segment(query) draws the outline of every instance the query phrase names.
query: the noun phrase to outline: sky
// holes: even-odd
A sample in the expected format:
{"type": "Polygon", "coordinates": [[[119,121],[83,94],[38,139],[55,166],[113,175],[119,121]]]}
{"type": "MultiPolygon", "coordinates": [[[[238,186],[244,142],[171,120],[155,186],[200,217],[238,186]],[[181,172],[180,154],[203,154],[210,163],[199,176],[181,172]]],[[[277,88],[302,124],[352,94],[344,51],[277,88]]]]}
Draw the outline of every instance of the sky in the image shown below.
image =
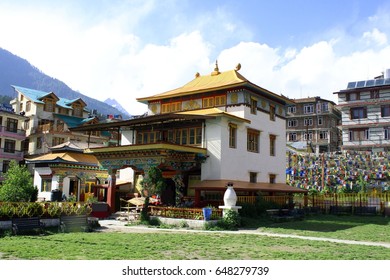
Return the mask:
{"type": "Polygon", "coordinates": [[[337,103],[337,96],[334,92],[347,88],[348,82],[371,79],[379,75],[390,67],[390,1],[380,0],[329,0],[325,1],[301,0],[201,0],[195,1],[183,0],[0,0],[0,47],[27,60],[47,75],[65,82],[72,89],[102,101],[108,98],[114,98],[132,115],[143,114],[148,109],[135,98],[154,95],[180,87],[192,80],[197,72],[208,76],[213,70],[217,60],[220,71],[233,70],[239,62],[241,66],[240,74],[259,86],[292,99],[317,96],[337,103]]]}

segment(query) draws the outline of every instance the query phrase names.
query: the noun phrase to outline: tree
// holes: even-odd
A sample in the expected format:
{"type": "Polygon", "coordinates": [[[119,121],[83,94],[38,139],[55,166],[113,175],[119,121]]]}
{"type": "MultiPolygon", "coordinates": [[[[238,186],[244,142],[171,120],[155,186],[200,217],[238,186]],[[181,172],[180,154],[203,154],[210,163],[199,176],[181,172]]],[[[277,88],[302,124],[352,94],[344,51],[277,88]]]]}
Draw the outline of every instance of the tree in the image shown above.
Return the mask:
{"type": "Polygon", "coordinates": [[[164,189],[166,185],[165,183],[165,179],[163,178],[161,170],[157,167],[150,167],[147,172],[146,176],[144,178],[141,183],[142,189],[142,191],[145,196],[145,201],[144,206],[141,213],[141,220],[145,221],[149,220],[149,218],[147,212],[149,204],[149,199],[151,195],[156,194],[160,195],[162,190],[164,189]]]}
{"type": "Polygon", "coordinates": [[[16,202],[20,202],[37,201],[37,196],[38,190],[33,184],[33,179],[30,173],[25,165],[19,166],[16,161],[11,161],[8,171],[4,175],[5,180],[0,188],[0,201],[16,202]]]}

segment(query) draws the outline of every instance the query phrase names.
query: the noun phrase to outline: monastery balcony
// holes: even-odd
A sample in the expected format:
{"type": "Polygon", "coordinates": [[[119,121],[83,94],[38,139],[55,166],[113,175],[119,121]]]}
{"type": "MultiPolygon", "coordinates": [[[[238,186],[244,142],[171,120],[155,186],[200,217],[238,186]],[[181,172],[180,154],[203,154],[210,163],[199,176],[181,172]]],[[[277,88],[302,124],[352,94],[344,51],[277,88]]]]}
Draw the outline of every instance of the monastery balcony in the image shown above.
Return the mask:
{"type": "Polygon", "coordinates": [[[24,140],[26,137],[26,132],[25,130],[17,129],[11,129],[4,126],[0,126],[0,137],[6,137],[19,140],[24,140]]]}
{"type": "Polygon", "coordinates": [[[22,151],[11,150],[3,148],[0,148],[0,157],[3,159],[10,160],[15,159],[13,160],[19,161],[23,160],[24,154],[24,152],[22,151]]]}

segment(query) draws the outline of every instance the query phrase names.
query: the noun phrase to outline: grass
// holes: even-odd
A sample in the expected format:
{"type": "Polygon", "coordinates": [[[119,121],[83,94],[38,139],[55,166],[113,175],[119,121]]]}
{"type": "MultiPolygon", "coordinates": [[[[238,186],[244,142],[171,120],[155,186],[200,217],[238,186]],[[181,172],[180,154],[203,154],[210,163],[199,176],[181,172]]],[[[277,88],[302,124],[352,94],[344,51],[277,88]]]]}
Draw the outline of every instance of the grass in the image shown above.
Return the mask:
{"type": "MultiPolygon", "coordinates": [[[[270,237],[248,234],[239,234],[212,232],[177,232],[143,233],[124,233],[102,232],[57,234],[14,236],[5,235],[0,238],[0,259],[50,260],[197,260],[262,259],[273,260],[390,260],[390,248],[360,245],[352,245],[320,241],[314,241],[289,238],[270,237]]],[[[320,215],[307,218],[303,221],[279,223],[273,223],[265,219],[255,220],[245,220],[247,226],[256,228],[260,231],[311,236],[382,242],[390,242],[389,220],[382,217],[365,217],[320,215]]]]}
{"type": "Polygon", "coordinates": [[[266,232],[298,235],[303,236],[307,236],[331,238],[340,239],[362,241],[383,242],[390,243],[390,219],[379,216],[346,216],[324,215],[316,215],[314,216],[310,216],[301,221],[278,223],[274,223],[267,219],[246,219],[244,220],[246,227],[255,228],[260,231],[266,232]]]}

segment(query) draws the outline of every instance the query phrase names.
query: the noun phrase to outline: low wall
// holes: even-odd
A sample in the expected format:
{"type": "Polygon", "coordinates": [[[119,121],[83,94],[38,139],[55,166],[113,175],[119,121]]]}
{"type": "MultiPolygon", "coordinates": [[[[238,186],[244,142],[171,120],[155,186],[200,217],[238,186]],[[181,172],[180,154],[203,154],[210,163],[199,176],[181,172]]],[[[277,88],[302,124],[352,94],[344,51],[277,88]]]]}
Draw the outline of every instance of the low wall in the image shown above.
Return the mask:
{"type": "Polygon", "coordinates": [[[206,224],[213,224],[217,223],[217,220],[211,220],[207,221],[203,220],[196,220],[177,218],[168,218],[157,216],[150,216],[153,218],[157,218],[163,223],[169,225],[174,225],[180,227],[184,225],[182,224],[187,224],[189,228],[203,229],[206,224]]]}

